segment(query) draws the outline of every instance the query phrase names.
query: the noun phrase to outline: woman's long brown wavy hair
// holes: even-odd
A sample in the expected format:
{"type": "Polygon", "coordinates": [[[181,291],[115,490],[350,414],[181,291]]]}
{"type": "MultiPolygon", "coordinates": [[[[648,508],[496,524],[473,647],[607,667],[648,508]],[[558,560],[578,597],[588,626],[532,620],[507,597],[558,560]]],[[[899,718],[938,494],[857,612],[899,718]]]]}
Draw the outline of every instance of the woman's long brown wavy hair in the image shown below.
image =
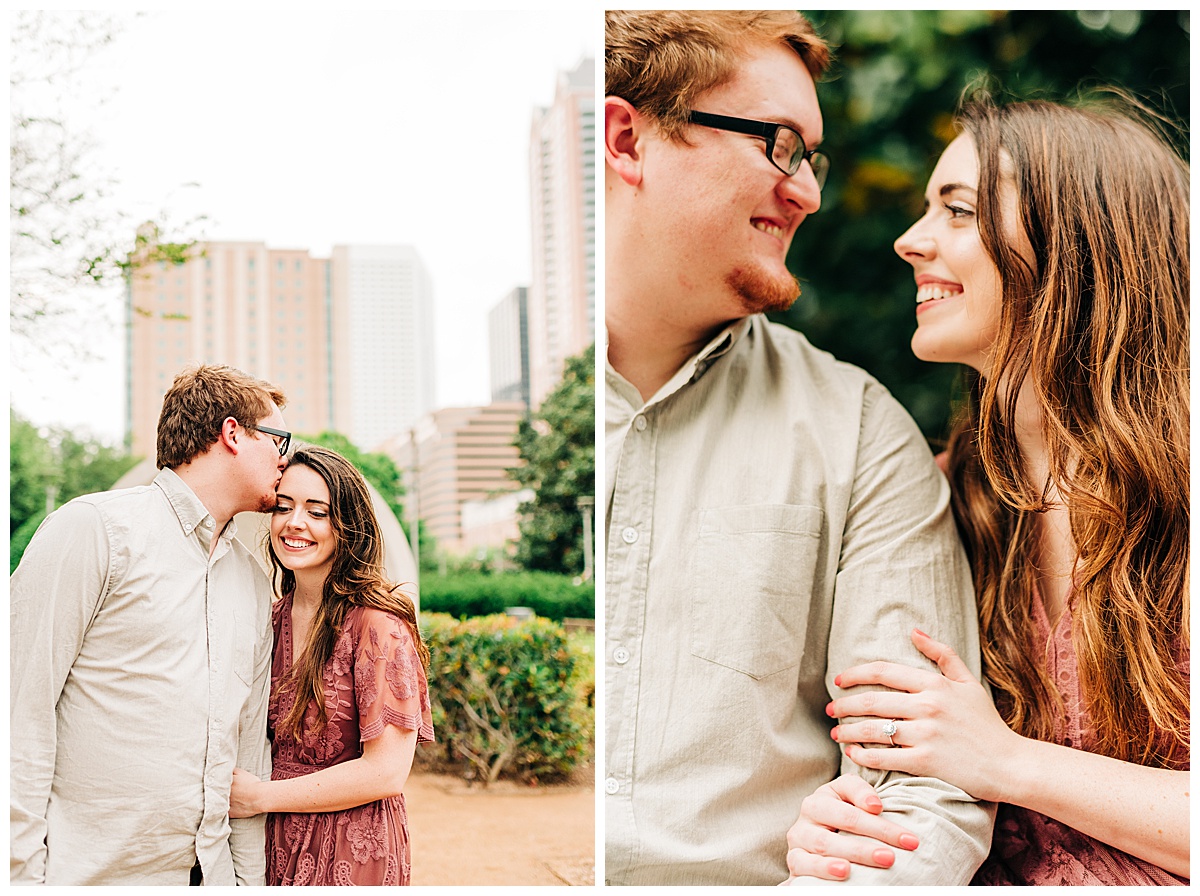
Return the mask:
{"type": "Polygon", "coordinates": [[[1077,108],[1037,101],[1001,105],[978,92],[961,107],[958,122],[975,143],[979,166],[979,224],[983,245],[999,269],[1003,287],[1000,331],[986,377],[970,372],[968,392],[950,437],[949,462],[956,516],[971,558],[980,609],[985,672],[1008,724],[1023,735],[1050,741],[1060,725],[1063,700],[1036,656],[1032,614],[1038,557],[1033,521],[1055,495],[1068,506],[1071,532],[1079,553],[1070,603],[1082,688],[1099,753],[1144,765],[1175,767],[1186,761],[1190,742],[1188,678],[1180,665],[1189,662],[1189,166],[1176,154],[1164,122],[1124,93],[1107,91],[1077,108]],[[1030,481],[1013,428],[1019,389],[1004,384],[1022,384],[1038,404],[1049,462],[1049,482],[1030,481]],[[1019,222],[1033,251],[1013,244],[998,195],[1015,184],[1019,222]]]}
{"type": "MultiPolygon", "coordinates": [[[[355,606],[375,608],[395,615],[408,625],[422,663],[427,669],[430,655],[419,631],[413,599],[383,577],[383,539],[366,483],[359,471],[341,455],[319,446],[303,445],[289,458],[289,466],[306,466],[322,477],[330,492],[330,523],[335,540],[331,570],[323,585],[322,598],[306,645],[302,646],[286,679],[296,683],[297,699],[286,717],[277,728],[300,741],[304,716],[310,702],[316,705],[318,723],[322,728],[328,720],[321,675],[332,655],[347,613],[355,606]]],[[[272,547],[268,550],[277,594],[285,595],[295,590],[295,573],[282,566],[272,547]]]]}

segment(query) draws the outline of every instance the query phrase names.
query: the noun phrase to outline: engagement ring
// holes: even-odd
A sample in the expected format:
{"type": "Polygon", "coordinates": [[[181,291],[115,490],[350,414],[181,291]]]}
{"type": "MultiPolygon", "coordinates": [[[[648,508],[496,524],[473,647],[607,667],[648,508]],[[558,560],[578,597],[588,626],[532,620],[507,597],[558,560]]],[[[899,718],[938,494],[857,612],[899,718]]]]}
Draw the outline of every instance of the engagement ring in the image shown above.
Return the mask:
{"type": "Polygon", "coordinates": [[[887,736],[891,745],[896,746],[892,738],[897,732],[896,720],[889,720],[882,726],[882,733],[887,736]]]}

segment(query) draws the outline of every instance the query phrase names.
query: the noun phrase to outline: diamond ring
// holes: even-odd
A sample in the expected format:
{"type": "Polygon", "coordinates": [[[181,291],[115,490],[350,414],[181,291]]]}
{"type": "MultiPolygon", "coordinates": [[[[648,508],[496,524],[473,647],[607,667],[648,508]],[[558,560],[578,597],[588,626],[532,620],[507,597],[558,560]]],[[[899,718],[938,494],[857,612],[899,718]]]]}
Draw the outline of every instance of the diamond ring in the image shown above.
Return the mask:
{"type": "Polygon", "coordinates": [[[892,738],[897,732],[896,720],[892,719],[885,722],[882,728],[882,734],[889,738],[889,742],[892,746],[896,746],[892,738]]]}

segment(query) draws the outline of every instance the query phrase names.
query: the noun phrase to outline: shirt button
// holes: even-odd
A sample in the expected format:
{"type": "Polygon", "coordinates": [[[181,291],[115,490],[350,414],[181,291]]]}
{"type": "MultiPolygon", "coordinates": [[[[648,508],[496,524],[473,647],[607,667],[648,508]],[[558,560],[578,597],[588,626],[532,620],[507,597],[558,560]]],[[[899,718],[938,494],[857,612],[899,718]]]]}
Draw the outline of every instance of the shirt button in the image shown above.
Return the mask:
{"type": "Polygon", "coordinates": [[[615,648],[613,655],[613,659],[619,664],[626,664],[630,658],[630,653],[624,646],[615,648]]]}
{"type": "Polygon", "coordinates": [[[624,542],[628,544],[634,543],[638,538],[638,534],[637,530],[631,527],[627,527],[622,530],[621,536],[624,542]]]}
{"type": "Polygon", "coordinates": [[[634,426],[637,431],[642,432],[647,428],[647,422],[644,416],[638,415],[634,420],[634,426]]]}
{"type": "Polygon", "coordinates": [[[615,795],[620,789],[620,784],[615,778],[611,777],[606,779],[604,786],[606,794],[615,795]]]}

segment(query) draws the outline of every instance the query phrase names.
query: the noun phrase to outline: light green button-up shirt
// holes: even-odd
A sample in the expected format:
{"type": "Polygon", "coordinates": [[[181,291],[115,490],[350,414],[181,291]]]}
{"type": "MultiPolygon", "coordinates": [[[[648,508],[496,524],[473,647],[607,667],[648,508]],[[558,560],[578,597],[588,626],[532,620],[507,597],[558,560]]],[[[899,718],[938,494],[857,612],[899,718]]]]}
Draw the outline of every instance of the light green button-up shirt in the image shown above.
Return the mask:
{"type": "Polygon", "coordinates": [[[270,756],[266,733],[271,651],[270,580],[228,526],[210,559],[214,519],[176,473],[163,469],[151,485],[76,498],[49,516],[32,540],[10,582],[11,881],[54,884],[187,884],[192,866],[199,860],[206,884],[265,884],[264,816],[230,821],[227,817],[233,766],[270,778],[270,756]]]}
{"type": "Polygon", "coordinates": [[[832,678],[854,664],[881,659],[933,668],[909,641],[914,626],[954,646],[975,674],[979,674],[978,628],[970,575],[949,508],[949,490],[916,426],[895,400],[866,373],[815,349],[798,333],[753,316],[722,331],[647,402],[609,365],[606,372],[607,563],[605,569],[605,878],[623,884],[775,884],[787,878],[786,837],[804,797],[842,772],[857,772],[876,785],[886,816],[916,832],[922,844],[913,854],[899,849],[893,869],[852,868],[852,884],[966,884],[989,850],[994,810],[941,781],[859,769],[842,756],[823,708],[839,690],[832,678]]]}

